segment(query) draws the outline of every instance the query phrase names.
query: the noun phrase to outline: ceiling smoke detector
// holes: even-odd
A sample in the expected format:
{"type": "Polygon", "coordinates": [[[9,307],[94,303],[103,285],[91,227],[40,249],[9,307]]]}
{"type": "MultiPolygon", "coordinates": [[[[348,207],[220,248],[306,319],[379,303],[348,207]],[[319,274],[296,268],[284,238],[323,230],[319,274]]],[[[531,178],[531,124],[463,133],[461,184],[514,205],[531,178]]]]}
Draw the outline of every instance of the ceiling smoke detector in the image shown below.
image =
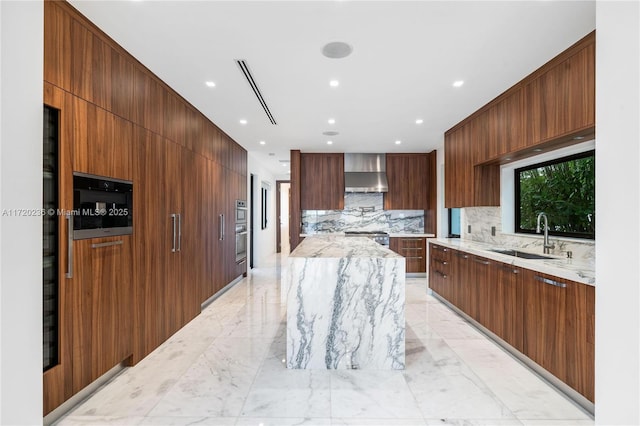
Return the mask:
{"type": "Polygon", "coordinates": [[[322,54],[326,57],[334,59],[338,59],[343,58],[348,56],[352,53],[353,49],[350,45],[344,42],[330,42],[325,45],[322,49],[322,54]]]}

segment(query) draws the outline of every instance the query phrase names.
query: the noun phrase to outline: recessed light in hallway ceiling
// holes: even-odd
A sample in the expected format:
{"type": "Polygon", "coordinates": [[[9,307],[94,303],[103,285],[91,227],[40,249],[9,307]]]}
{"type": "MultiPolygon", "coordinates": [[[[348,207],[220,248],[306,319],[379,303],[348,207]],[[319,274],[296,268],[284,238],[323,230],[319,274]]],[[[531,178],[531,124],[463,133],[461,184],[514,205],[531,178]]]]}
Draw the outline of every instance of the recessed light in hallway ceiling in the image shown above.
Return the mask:
{"type": "Polygon", "coordinates": [[[330,86],[333,87],[338,87],[340,83],[339,82],[338,80],[331,80],[329,83],[330,86]]]}
{"type": "Polygon", "coordinates": [[[344,42],[330,42],[325,45],[322,49],[322,53],[325,57],[334,59],[338,59],[343,58],[348,56],[352,53],[353,49],[350,45],[344,42]]]}
{"type": "Polygon", "coordinates": [[[455,81],[453,84],[454,87],[461,87],[464,83],[464,81],[462,80],[457,80],[459,81],[455,81]]]}

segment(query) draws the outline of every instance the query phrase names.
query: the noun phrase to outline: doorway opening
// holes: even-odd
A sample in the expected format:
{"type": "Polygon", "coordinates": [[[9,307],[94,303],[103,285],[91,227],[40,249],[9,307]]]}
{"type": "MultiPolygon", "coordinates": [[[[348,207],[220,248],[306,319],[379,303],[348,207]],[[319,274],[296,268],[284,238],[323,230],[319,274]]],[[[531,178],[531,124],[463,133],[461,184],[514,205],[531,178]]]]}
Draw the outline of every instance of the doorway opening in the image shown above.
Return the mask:
{"type": "Polygon", "coordinates": [[[279,253],[283,252],[288,254],[290,251],[289,216],[290,183],[291,181],[276,181],[276,188],[277,192],[276,197],[276,214],[277,218],[276,225],[276,252],[279,253]]]}

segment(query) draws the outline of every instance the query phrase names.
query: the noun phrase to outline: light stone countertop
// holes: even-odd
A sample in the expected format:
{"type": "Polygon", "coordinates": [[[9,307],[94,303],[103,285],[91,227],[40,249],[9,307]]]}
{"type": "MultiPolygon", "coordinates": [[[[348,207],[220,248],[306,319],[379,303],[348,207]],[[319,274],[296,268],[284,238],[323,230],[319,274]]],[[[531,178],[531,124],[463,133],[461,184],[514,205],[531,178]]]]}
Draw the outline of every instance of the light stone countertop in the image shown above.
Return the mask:
{"type": "MultiPolygon", "coordinates": [[[[595,286],[595,263],[587,261],[548,255],[554,259],[528,259],[511,256],[491,251],[491,249],[511,249],[511,247],[505,247],[453,238],[430,238],[428,242],[437,244],[451,248],[498,261],[515,266],[547,274],[593,286],[595,286]]],[[[519,248],[514,248],[515,250],[526,251],[519,248]]]]}
{"type": "MultiPolygon", "coordinates": [[[[400,237],[404,237],[411,238],[411,237],[418,238],[431,238],[435,237],[435,234],[419,233],[389,233],[389,237],[394,238],[400,237]]],[[[300,237],[308,237],[317,235],[324,236],[344,236],[346,232],[335,232],[333,233],[309,234],[299,234],[300,237]]]]}
{"type": "Polygon", "coordinates": [[[289,258],[401,258],[403,257],[368,238],[364,237],[347,237],[343,235],[312,235],[305,238],[294,250],[289,256],[289,258]]]}

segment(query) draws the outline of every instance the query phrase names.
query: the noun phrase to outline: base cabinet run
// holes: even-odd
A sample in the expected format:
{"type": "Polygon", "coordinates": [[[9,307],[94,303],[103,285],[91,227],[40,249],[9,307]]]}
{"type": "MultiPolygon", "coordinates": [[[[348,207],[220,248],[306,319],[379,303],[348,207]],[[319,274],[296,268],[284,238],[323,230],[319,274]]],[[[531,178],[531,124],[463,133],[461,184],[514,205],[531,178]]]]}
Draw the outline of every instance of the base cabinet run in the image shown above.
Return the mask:
{"type": "Polygon", "coordinates": [[[429,243],[429,287],[436,293],[585,397],[594,403],[594,365],[595,287],[526,269],[439,245],[429,243]]]}

